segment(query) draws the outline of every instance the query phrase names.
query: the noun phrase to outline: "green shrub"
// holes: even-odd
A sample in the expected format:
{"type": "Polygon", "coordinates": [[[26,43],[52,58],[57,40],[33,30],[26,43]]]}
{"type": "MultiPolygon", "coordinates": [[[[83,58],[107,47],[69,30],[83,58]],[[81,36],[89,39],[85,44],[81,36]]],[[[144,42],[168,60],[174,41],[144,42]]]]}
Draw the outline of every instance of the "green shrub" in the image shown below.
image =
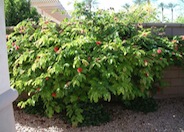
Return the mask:
{"type": "Polygon", "coordinates": [[[35,114],[43,116],[45,116],[45,112],[44,103],[41,99],[38,99],[37,103],[33,106],[28,106],[24,108],[24,111],[29,114],[35,114]]]}
{"type": "MultiPolygon", "coordinates": [[[[184,36],[174,36],[171,41],[172,42],[174,46],[173,45],[175,52],[176,50],[179,55],[180,53],[180,56],[183,56],[184,54],[184,36]]],[[[177,53],[173,52],[172,51],[173,57],[173,64],[175,64],[175,65],[183,67],[184,65],[183,57],[180,57],[179,58],[174,55],[177,53]]]]}
{"type": "Polygon", "coordinates": [[[81,107],[83,110],[83,115],[84,119],[82,123],[78,125],[83,126],[90,126],[90,125],[94,126],[101,125],[103,123],[105,123],[109,121],[110,119],[109,113],[105,110],[102,104],[92,103],[83,103],[81,106],[81,107]]]}
{"type": "Polygon", "coordinates": [[[124,101],[124,104],[125,108],[136,111],[141,112],[147,113],[156,111],[158,108],[158,106],[156,100],[152,98],[136,98],[136,99],[129,101],[124,101]]]}
{"type": "Polygon", "coordinates": [[[40,99],[42,100],[46,115],[51,118],[55,112],[59,113],[66,110],[68,116],[74,126],[76,126],[84,121],[83,109],[79,103],[93,102],[97,103],[100,100],[111,101],[111,96],[121,96],[125,100],[132,100],[139,97],[144,98],[152,96],[154,89],[153,85],[157,83],[159,84],[163,69],[168,65],[173,63],[174,56],[178,59],[182,57],[179,52],[174,49],[174,44],[168,38],[159,36],[158,34],[153,34],[151,29],[145,29],[139,24],[132,23],[125,14],[121,13],[116,13],[110,10],[106,11],[99,10],[95,12],[87,12],[82,8],[77,8],[75,12],[79,13],[73,19],[63,21],[60,26],[52,22],[40,20],[39,23],[31,21],[24,21],[15,27],[15,32],[9,35],[7,44],[9,57],[9,61],[11,81],[11,86],[17,89],[19,93],[26,92],[28,93],[28,99],[25,101],[21,101],[17,104],[22,108],[30,105],[35,106],[40,99]]]}
{"type": "MultiPolygon", "coordinates": [[[[86,103],[79,103],[80,107],[81,109],[82,107],[83,112],[82,114],[84,119],[83,122],[78,124],[80,127],[87,126],[97,126],[110,121],[110,116],[109,112],[105,109],[103,105],[99,103],[93,103],[90,102],[86,103]]],[[[62,119],[68,123],[70,124],[72,123],[69,117],[67,117],[65,113],[67,112],[63,112],[62,115],[62,119]]]]}

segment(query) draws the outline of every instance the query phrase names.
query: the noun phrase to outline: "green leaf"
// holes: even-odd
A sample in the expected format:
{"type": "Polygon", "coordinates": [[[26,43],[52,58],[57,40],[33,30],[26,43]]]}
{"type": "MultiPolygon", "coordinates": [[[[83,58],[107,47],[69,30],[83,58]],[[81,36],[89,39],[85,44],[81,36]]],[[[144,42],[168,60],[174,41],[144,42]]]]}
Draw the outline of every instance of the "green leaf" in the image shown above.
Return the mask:
{"type": "Polygon", "coordinates": [[[84,59],[82,59],[82,63],[86,66],[88,66],[89,65],[88,61],[87,61],[84,59]]]}
{"type": "Polygon", "coordinates": [[[105,92],[103,95],[105,101],[106,101],[110,102],[111,100],[111,94],[109,92],[105,92]]]}
{"type": "Polygon", "coordinates": [[[72,95],[70,98],[70,102],[72,103],[77,101],[78,100],[78,96],[72,95]]]}

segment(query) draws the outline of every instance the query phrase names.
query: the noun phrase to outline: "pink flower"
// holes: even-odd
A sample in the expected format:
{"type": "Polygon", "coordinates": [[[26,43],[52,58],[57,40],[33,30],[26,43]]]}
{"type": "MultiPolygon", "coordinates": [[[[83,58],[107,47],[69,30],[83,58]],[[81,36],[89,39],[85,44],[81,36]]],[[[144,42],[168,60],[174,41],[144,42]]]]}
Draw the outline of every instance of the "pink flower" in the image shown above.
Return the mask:
{"type": "Polygon", "coordinates": [[[79,73],[81,73],[83,69],[82,68],[78,68],[77,71],[79,73]]]}
{"type": "Polygon", "coordinates": [[[100,41],[97,41],[96,44],[99,45],[103,42],[100,41]]]}
{"type": "Polygon", "coordinates": [[[51,94],[53,96],[51,97],[56,97],[56,93],[55,92],[51,94]]]}
{"type": "Polygon", "coordinates": [[[184,36],[180,36],[182,37],[182,40],[184,40],[184,36]]]}
{"type": "Polygon", "coordinates": [[[157,49],[157,53],[160,54],[162,53],[162,50],[161,49],[157,49]]]}
{"type": "Polygon", "coordinates": [[[13,41],[12,46],[15,46],[17,44],[14,42],[13,41]]]}
{"type": "Polygon", "coordinates": [[[18,50],[20,47],[16,45],[15,48],[15,50],[18,50]]]}
{"type": "Polygon", "coordinates": [[[58,46],[54,47],[54,51],[56,52],[60,49],[57,47],[58,46]]]}
{"type": "Polygon", "coordinates": [[[45,21],[44,24],[48,24],[49,22],[50,21],[45,21]]]}
{"type": "Polygon", "coordinates": [[[177,40],[172,40],[172,43],[177,43],[177,40]]]}
{"type": "Polygon", "coordinates": [[[23,33],[23,32],[22,28],[19,32],[19,33],[23,33]]]}

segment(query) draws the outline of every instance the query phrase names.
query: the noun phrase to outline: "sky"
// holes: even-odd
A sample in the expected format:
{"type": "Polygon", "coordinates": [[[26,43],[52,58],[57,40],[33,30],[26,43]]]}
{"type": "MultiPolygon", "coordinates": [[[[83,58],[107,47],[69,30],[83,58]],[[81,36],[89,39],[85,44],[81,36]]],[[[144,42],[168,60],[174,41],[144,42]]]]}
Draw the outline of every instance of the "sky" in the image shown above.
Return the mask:
{"type": "MultiPolygon", "coordinates": [[[[98,8],[103,9],[107,9],[111,7],[112,7],[116,10],[118,10],[122,9],[122,6],[127,3],[131,5],[132,3],[133,5],[133,0],[96,0],[98,3],[98,8]]],[[[165,4],[171,3],[181,5],[181,0],[154,0],[155,1],[153,4],[154,6],[158,8],[157,5],[162,2],[165,4]]],[[[69,11],[73,10],[73,4],[71,4],[75,1],[73,0],[60,0],[60,1],[66,10],[69,11]]],[[[178,6],[174,8],[174,19],[176,19],[181,13],[181,9],[179,8],[182,8],[178,6]]],[[[169,17],[171,17],[171,11],[169,9],[165,9],[164,11],[164,15],[170,19],[169,17]]],[[[150,0],[152,1],[154,1],[152,0],[150,0]]],[[[160,10],[161,12],[161,9],[160,10]]],[[[161,14],[160,15],[161,17],[161,14]]]]}

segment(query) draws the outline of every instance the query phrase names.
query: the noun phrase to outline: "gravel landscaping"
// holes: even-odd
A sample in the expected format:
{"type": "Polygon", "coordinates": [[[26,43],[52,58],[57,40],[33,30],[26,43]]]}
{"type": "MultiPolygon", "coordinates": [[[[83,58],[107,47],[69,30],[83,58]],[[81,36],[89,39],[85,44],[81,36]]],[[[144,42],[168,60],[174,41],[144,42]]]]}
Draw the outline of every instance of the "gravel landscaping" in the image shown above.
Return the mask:
{"type": "Polygon", "coordinates": [[[73,128],[69,125],[63,122],[60,117],[59,115],[55,115],[52,119],[49,119],[45,117],[41,117],[37,115],[32,115],[24,113],[23,111],[15,108],[15,110],[14,115],[15,113],[16,128],[17,132],[184,132],[184,98],[172,98],[170,99],[165,99],[157,100],[158,102],[159,107],[158,111],[146,114],[144,114],[141,112],[134,112],[130,110],[125,110],[117,103],[110,103],[106,106],[108,110],[112,113],[111,118],[112,118],[110,122],[100,126],[73,128]]]}

